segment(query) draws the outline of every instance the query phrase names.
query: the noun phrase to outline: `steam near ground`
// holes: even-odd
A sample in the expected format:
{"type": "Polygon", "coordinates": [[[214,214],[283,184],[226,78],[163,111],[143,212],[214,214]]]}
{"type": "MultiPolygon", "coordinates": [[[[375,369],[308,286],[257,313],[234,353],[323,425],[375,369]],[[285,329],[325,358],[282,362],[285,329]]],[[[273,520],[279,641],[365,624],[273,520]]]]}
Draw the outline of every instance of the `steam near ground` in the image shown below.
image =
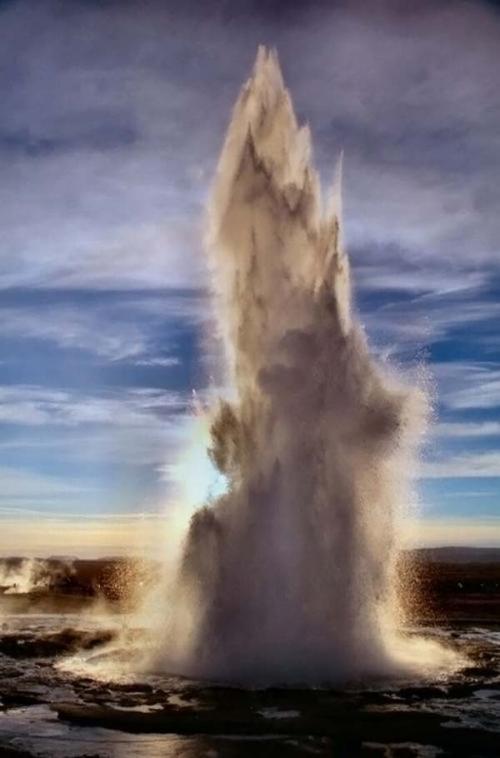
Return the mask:
{"type": "Polygon", "coordinates": [[[51,589],[59,582],[73,573],[72,561],[50,561],[34,558],[9,558],[0,560],[0,587],[4,595],[15,594],[24,594],[51,589]]]}

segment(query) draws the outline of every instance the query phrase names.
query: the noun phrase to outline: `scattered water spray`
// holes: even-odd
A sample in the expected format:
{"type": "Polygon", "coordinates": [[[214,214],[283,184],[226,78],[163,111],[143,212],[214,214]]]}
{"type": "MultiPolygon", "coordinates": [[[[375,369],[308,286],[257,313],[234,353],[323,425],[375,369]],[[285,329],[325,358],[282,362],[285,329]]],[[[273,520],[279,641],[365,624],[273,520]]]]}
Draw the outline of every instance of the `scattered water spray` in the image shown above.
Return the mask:
{"type": "Polygon", "coordinates": [[[227,492],[197,511],[191,521],[160,656],[164,666],[188,675],[251,682],[328,682],[396,671],[416,663],[416,649],[396,636],[400,618],[394,578],[398,545],[398,520],[409,495],[415,449],[425,425],[427,405],[423,391],[408,387],[371,357],[363,331],[352,308],[348,260],[341,241],[340,169],[329,202],[323,205],[318,176],[312,165],[309,130],[298,126],[288,91],[284,87],[276,55],[260,48],[252,78],[244,85],[235,107],[217,171],[210,214],[209,246],[216,310],[226,350],[228,378],[237,399],[220,402],[211,422],[209,456],[227,483],[227,492]]]}

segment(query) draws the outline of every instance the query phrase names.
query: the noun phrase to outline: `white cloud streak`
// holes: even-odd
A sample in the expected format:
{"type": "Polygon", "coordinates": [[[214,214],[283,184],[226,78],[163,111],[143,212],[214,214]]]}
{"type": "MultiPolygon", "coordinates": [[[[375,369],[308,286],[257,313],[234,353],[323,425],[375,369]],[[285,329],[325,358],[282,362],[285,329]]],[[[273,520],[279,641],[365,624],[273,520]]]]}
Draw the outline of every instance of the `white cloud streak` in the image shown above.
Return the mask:
{"type": "Polygon", "coordinates": [[[427,463],[423,465],[421,473],[424,478],[500,478],[500,450],[484,452],[460,454],[448,457],[442,460],[427,463]]]}
{"type": "Polygon", "coordinates": [[[456,422],[447,423],[443,422],[437,424],[433,431],[436,436],[442,438],[472,439],[481,438],[500,437],[500,422],[496,421],[487,421],[483,422],[468,422],[464,423],[456,422]]]}
{"type": "Polygon", "coordinates": [[[490,409],[500,407],[500,369],[496,363],[480,362],[453,361],[455,362],[433,364],[433,369],[441,389],[441,399],[448,408],[455,411],[462,411],[472,409],[490,409]]]}
{"type": "Polygon", "coordinates": [[[119,323],[104,318],[102,313],[87,312],[82,308],[61,306],[50,308],[1,308],[2,321],[0,335],[4,338],[12,338],[33,339],[52,342],[62,348],[80,349],[97,355],[108,360],[119,360],[139,356],[148,350],[148,345],[143,331],[138,325],[119,323]]]}
{"type": "Polygon", "coordinates": [[[207,300],[202,294],[183,295],[170,291],[161,296],[157,295],[120,299],[102,296],[98,305],[77,301],[54,304],[0,305],[0,339],[28,339],[55,344],[58,348],[84,351],[106,361],[125,361],[144,366],[173,366],[179,363],[179,358],[171,354],[173,346],[167,335],[158,347],[153,337],[154,327],[161,324],[163,329],[176,319],[185,323],[198,324],[207,320],[207,300]],[[161,354],[157,353],[161,346],[161,354]]]}
{"type": "Polygon", "coordinates": [[[0,498],[3,502],[8,501],[24,502],[42,499],[60,500],[94,492],[95,490],[70,481],[66,478],[60,478],[25,470],[8,467],[0,467],[0,498]]]}
{"type": "Polygon", "coordinates": [[[122,390],[94,395],[45,388],[34,386],[18,386],[0,386],[0,422],[30,426],[47,425],[63,426],[100,425],[110,428],[124,427],[133,428],[147,428],[166,425],[169,417],[184,413],[189,405],[190,396],[182,393],[151,389],[122,390]]]}

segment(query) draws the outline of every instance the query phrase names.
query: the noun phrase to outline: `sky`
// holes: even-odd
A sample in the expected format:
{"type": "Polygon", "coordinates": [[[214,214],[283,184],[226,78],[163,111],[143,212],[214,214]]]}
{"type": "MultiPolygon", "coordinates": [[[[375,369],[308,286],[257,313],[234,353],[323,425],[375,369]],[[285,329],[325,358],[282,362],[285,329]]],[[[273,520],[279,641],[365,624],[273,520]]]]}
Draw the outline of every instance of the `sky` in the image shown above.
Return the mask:
{"type": "Polygon", "coordinates": [[[500,5],[490,2],[386,0],[330,2],[236,1],[193,2],[4,0],[0,5],[0,536],[0,553],[70,554],[120,553],[140,544],[161,546],[170,511],[196,478],[186,464],[193,425],[193,390],[203,399],[216,380],[207,347],[213,328],[203,236],[206,201],[233,102],[250,71],[259,43],[276,47],[300,120],[310,124],[318,169],[325,184],[332,180],[339,152],[344,151],[344,232],[353,270],[355,301],[375,353],[426,384],[433,399],[433,425],[422,452],[418,483],[419,509],[411,515],[410,544],[500,545],[500,87],[500,5]]]}

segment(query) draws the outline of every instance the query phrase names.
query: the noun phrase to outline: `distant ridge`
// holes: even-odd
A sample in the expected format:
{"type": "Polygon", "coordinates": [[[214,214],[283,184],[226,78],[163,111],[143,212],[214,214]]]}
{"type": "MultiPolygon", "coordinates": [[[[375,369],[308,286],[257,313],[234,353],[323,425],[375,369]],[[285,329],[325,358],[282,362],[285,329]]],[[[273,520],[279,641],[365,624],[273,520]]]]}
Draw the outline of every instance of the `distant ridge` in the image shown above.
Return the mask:
{"type": "Polygon", "coordinates": [[[410,550],[407,552],[420,560],[442,563],[500,563],[500,548],[492,547],[488,548],[476,547],[446,546],[448,547],[424,548],[410,550]]]}
{"type": "MultiPolygon", "coordinates": [[[[404,550],[403,552],[414,557],[419,560],[432,562],[467,563],[500,563],[500,547],[447,546],[441,547],[428,547],[409,549],[404,550]]],[[[0,566],[6,563],[32,560],[49,563],[72,563],[77,562],[81,564],[104,563],[118,563],[140,561],[145,560],[133,555],[105,555],[97,557],[61,556],[56,555],[46,556],[6,556],[0,556],[0,566]]],[[[151,559],[151,563],[155,564],[159,562],[151,559]]]]}

